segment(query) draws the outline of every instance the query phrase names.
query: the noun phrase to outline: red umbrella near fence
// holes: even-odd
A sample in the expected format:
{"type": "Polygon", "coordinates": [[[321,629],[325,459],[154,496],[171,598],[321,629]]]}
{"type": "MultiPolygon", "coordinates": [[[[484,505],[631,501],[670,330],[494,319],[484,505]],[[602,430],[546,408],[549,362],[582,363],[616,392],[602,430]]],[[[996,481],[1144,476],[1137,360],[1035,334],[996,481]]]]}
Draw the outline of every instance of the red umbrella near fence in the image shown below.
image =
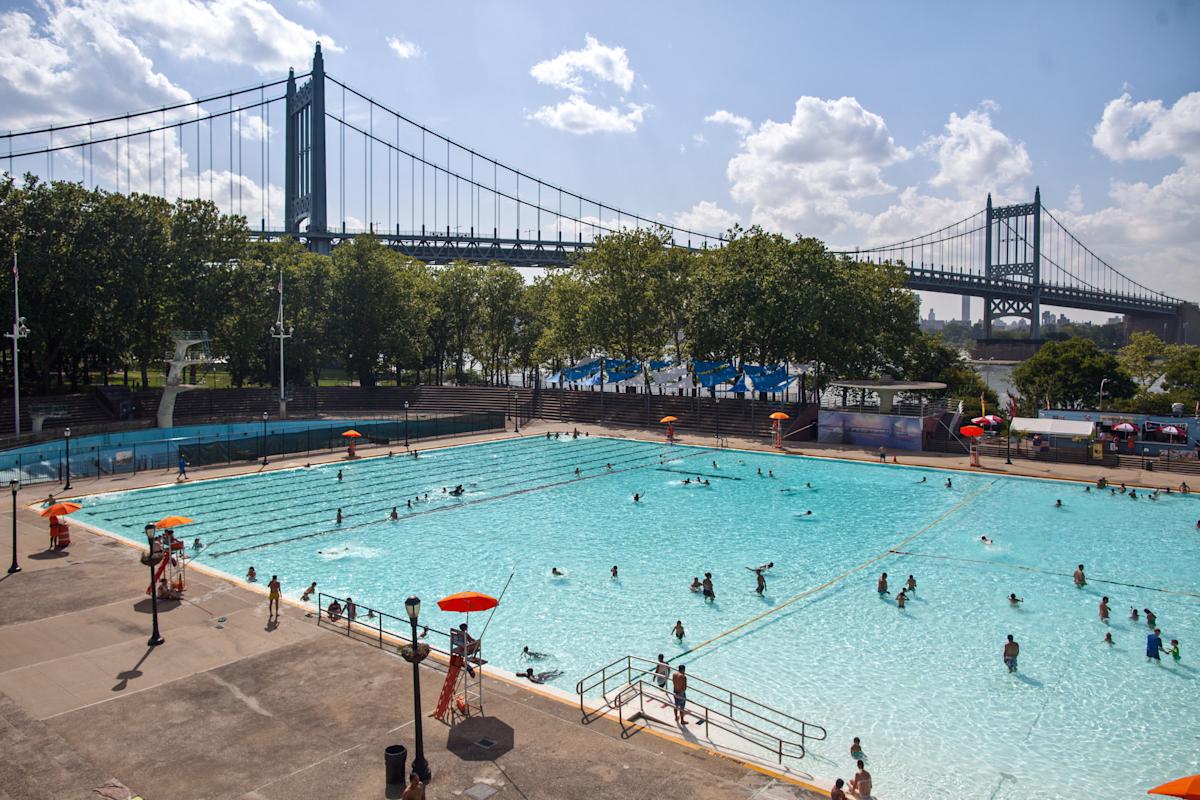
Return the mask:
{"type": "Polygon", "coordinates": [[[1129,422],[1122,422],[1112,427],[1112,431],[1123,433],[1132,433],[1138,430],[1138,428],[1129,422]]]}
{"type": "Polygon", "coordinates": [[[961,435],[974,438],[982,436],[985,432],[982,428],[976,425],[967,425],[960,428],[960,433],[961,435]]]}
{"type": "Polygon", "coordinates": [[[344,437],[349,439],[348,454],[349,458],[356,458],[356,441],[358,438],[362,438],[362,434],[355,430],[351,429],[346,431],[341,434],[344,437]]]}
{"type": "Polygon", "coordinates": [[[1004,420],[1002,417],[992,414],[987,414],[973,419],[971,421],[977,425],[986,425],[990,426],[1003,424],[1004,420]]]}

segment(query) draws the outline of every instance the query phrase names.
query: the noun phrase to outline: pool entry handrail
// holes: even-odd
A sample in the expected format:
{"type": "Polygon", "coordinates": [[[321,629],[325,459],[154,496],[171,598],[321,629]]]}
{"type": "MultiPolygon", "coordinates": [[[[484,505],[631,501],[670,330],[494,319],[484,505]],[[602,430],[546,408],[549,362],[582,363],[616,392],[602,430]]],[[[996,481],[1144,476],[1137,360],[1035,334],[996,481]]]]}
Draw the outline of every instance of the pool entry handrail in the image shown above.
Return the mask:
{"type": "MultiPolygon", "coordinates": [[[[827,739],[826,729],[688,673],[687,712],[705,725],[706,736],[711,727],[771,752],[782,765],[784,758],[803,759],[808,743],[827,739]]],[[[583,724],[587,724],[608,712],[616,711],[623,735],[627,737],[637,730],[629,724],[640,718],[650,719],[645,710],[647,695],[653,701],[670,704],[670,689],[656,686],[655,661],[627,654],[579,680],[576,684],[583,724]],[[598,691],[604,702],[596,709],[588,709],[586,702],[587,695],[598,691]],[[639,709],[627,716],[626,707],[635,701],[639,709]]]]}
{"type": "MultiPolygon", "coordinates": [[[[399,641],[408,643],[411,638],[410,620],[355,602],[356,614],[351,620],[345,612],[346,597],[319,592],[316,596],[317,610],[317,624],[321,627],[332,627],[345,634],[382,648],[399,641]],[[343,611],[334,615],[329,614],[328,607],[335,599],[343,611]]],[[[421,624],[422,632],[427,635],[421,642],[429,645],[430,649],[441,654],[447,658],[451,657],[450,633],[421,624]],[[427,641],[427,637],[436,637],[437,641],[446,641],[445,647],[432,644],[427,641]]]]}

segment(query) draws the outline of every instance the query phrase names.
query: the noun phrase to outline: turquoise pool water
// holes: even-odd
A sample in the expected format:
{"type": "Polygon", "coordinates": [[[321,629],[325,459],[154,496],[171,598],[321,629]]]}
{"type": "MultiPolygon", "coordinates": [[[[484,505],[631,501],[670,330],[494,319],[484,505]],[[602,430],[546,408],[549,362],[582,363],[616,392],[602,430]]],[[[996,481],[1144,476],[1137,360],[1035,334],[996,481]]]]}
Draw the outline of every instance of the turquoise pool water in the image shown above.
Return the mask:
{"type": "MultiPolygon", "coordinates": [[[[1135,500],[1064,483],[684,447],[594,437],[553,441],[537,438],[428,451],[417,460],[401,456],[89,497],[76,518],[138,542],[145,522],[179,512],[200,520],[180,533],[207,543],[198,560],[238,578],[253,564],[262,578],[278,573],[287,593],[296,597],[314,579],[321,590],[402,615],[405,596],[420,594],[426,623],[443,630],[462,618],[437,611],[433,599],[468,588],[496,594],[516,572],[486,635],[485,651],[494,668],[522,669],[521,646],[555,654],[545,665],[565,670],[555,686],[571,691],[577,679],[623,654],[674,657],[774,607],[780,609],[679,659],[692,673],[827,727],[830,740],[811,748],[803,766],[822,779],[852,775],[849,739],[862,736],[879,798],[1131,798],[1172,777],[1200,771],[1200,744],[1194,725],[1200,674],[1194,666],[1200,637],[1200,507],[1191,496],[1135,500]],[[1184,660],[1149,663],[1144,656],[1146,625],[1128,620],[1130,606],[1154,610],[1166,641],[1179,638],[1184,660]],[[919,582],[916,596],[903,613],[874,592],[879,571],[888,571],[894,592],[911,572],[919,582]],[[1001,645],[1009,632],[1021,643],[1020,671],[1010,675],[1001,662],[1001,645]],[[707,571],[713,574],[718,601],[707,605],[687,585],[707,571]],[[764,598],[754,594],[754,575],[744,567],[774,560],[764,598]],[[1113,624],[1106,628],[1096,613],[1101,595],[1110,597],[1113,624]],[[1069,574],[1083,561],[1091,584],[1076,590],[1069,574]],[[670,633],[678,618],[688,630],[682,645],[670,633]],[[461,499],[441,494],[460,482],[468,490],[461,499]],[[836,581],[837,576],[882,554],[881,560],[836,581]],[[1010,591],[1025,599],[1017,609],[1005,602],[1010,591]],[[710,486],[681,485],[699,473],[710,486]],[[1109,629],[1116,645],[1101,643],[1109,629]],[[402,519],[387,519],[396,504],[402,519]]],[[[485,615],[472,615],[471,629],[478,634],[485,615]]]]}

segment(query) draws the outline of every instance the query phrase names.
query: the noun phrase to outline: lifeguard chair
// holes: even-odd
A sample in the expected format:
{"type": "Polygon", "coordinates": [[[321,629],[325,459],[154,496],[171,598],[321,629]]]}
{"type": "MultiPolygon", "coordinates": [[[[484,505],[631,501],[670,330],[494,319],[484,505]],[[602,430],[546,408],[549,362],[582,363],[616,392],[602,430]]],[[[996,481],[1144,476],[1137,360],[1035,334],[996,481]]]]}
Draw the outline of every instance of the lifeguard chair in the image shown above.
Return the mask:
{"type": "MultiPolygon", "coordinates": [[[[462,630],[452,628],[450,639],[451,651],[450,664],[434,714],[435,718],[452,726],[472,716],[483,716],[482,693],[482,671],[486,661],[482,656],[482,635],[478,639],[470,637],[463,624],[462,630]]],[[[499,603],[499,599],[477,592],[462,592],[438,600],[438,606],[445,611],[468,613],[492,609],[499,603]]]]}
{"type": "Polygon", "coordinates": [[[186,591],[186,567],[188,559],[185,543],[175,536],[173,529],[166,529],[152,541],[150,557],[143,555],[143,563],[149,563],[148,558],[156,557],[160,558],[153,582],[147,589],[147,595],[154,591],[164,577],[170,590],[181,595],[186,591]]]}

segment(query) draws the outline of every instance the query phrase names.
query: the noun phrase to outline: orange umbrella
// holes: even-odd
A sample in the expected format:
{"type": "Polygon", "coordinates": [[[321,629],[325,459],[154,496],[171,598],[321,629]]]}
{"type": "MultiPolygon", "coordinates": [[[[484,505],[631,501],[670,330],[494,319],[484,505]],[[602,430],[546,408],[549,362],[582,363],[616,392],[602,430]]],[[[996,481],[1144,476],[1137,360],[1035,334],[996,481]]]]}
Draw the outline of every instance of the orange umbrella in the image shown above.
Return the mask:
{"type": "Polygon", "coordinates": [[[960,428],[960,433],[965,436],[970,437],[978,437],[983,435],[984,431],[981,427],[974,425],[967,425],[960,428]]]}
{"type": "Polygon", "coordinates": [[[159,520],[155,523],[155,527],[159,529],[167,529],[192,523],[194,520],[185,516],[173,515],[159,520]]]}
{"type": "Polygon", "coordinates": [[[79,510],[83,507],[79,504],[67,501],[63,501],[54,504],[40,511],[40,515],[44,517],[67,515],[79,510]]]}
{"type": "Polygon", "coordinates": [[[1147,791],[1147,794],[1156,794],[1182,798],[1186,800],[1200,800],[1200,775],[1193,775],[1172,781],[1147,791]]]}
{"type": "Polygon", "coordinates": [[[790,419],[789,415],[781,411],[777,411],[769,415],[769,418],[775,420],[786,420],[790,419]]]}
{"type": "Polygon", "coordinates": [[[364,435],[352,429],[340,434],[344,437],[355,438],[360,438],[364,435]]]}
{"type": "Polygon", "coordinates": [[[669,415],[660,419],[660,423],[672,423],[678,420],[677,416],[669,415]]]}
{"type": "Polygon", "coordinates": [[[486,610],[496,607],[499,603],[498,599],[488,595],[472,591],[465,591],[448,596],[437,601],[439,608],[445,611],[469,613],[486,610]]]}

